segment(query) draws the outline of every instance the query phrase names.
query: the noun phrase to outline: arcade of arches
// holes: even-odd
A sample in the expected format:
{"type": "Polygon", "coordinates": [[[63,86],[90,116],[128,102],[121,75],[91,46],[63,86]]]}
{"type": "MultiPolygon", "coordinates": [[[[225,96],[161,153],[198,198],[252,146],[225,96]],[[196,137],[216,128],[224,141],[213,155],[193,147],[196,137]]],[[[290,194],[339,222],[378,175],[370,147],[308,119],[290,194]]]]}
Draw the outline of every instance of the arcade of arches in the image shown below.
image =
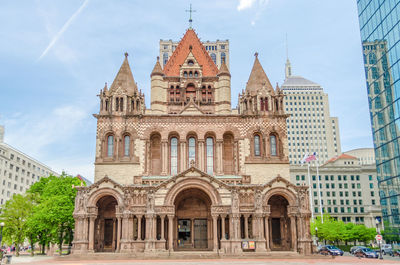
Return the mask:
{"type": "Polygon", "coordinates": [[[267,252],[272,251],[291,251],[306,254],[311,253],[311,242],[309,234],[309,223],[310,213],[308,208],[307,187],[293,185],[279,176],[265,185],[227,185],[193,167],[191,169],[159,185],[145,187],[123,186],[106,177],[89,187],[77,187],[78,191],[74,215],[76,224],[73,253],[98,252],[129,252],[158,251],[182,251],[186,250],[207,251],[218,251],[224,253],[239,253],[243,251],[267,252]],[[256,249],[247,249],[245,245],[253,241],[256,249]]]}

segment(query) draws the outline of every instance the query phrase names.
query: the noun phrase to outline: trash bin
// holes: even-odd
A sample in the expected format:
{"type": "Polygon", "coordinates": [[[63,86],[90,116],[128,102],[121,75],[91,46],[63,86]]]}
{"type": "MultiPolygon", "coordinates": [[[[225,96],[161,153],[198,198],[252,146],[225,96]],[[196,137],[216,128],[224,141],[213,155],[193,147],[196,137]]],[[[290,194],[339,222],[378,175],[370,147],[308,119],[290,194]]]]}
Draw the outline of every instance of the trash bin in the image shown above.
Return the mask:
{"type": "Polygon", "coordinates": [[[11,264],[12,255],[11,254],[7,254],[6,256],[5,254],[6,260],[6,264],[11,264]]]}

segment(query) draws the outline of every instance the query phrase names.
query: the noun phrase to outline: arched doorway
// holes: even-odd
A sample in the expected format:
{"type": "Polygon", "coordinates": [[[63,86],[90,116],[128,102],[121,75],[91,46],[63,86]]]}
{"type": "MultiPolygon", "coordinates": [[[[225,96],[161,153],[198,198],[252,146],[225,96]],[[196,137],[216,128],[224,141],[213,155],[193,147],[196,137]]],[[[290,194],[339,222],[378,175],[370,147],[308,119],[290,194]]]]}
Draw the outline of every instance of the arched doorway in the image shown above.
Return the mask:
{"type": "Polygon", "coordinates": [[[176,219],[175,227],[176,231],[175,234],[176,250],[207,250],[212,249],[212,235],[211,198],[202,190],[195,188],[190,188],[180,192],[176,197],[174,203],[175,207],[176,219]]]}
{"type": "Polygon", "coordinates": [[[108,195],[103,197],[98,200],[96,205],[98,208],[98,216],[95,222],[95,235],[94,247],[96,252],[114,252],[117,248],[117,228],[118,226],[116,216],[116,206],[118,205],[117,200],[112,196],[108,195]]]}
{"type": "Polygon", "coordinates": [[[270,205],[270,209],[271,211],[268,222],[269,226],[269,237],[271,250],[276,250],[287,251],[291,249],[290,219],[287,214],[287,208],[289,204],[286,198],[280,195],[273,195],[268,201],[268,205],[270,205]]]}

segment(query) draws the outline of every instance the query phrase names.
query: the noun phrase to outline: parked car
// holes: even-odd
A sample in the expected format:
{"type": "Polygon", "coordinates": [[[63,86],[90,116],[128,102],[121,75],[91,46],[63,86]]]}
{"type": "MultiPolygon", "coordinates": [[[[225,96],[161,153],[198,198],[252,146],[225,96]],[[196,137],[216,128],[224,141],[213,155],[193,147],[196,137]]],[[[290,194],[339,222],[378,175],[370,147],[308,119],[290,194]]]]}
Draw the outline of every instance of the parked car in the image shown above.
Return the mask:
{"type": "Polygon", "coordinates": [[[392,256],[393,254],[392,246],[389,244],[382,244],[381,248],[382,250],[382,254],[384,255],[388,254],[388,255],[392,256]]]}
{"type": "Polygon", "coordinates": [[[354,256],[354,253],[357,249],[366,247],[364,246],[354,246],[350,248],[350,254],[353,254],[354,256]]]}
{"type": "Polygon", "coordinates": [[[361,247],[363,248],[357,248],[359,249],[355,250],[354,254],[356,257],[373,258],[378,258],[379,256],[377,252],[373,250],[369,249],[371,248],[361,247]]]}
{"type": "Polygon", "coordinates": [[[325,245],[320,248],[319,253],[323,255],[341,256],[342,256],[344,252],[340,249],[335,246],[329,245],[325,245]]]}

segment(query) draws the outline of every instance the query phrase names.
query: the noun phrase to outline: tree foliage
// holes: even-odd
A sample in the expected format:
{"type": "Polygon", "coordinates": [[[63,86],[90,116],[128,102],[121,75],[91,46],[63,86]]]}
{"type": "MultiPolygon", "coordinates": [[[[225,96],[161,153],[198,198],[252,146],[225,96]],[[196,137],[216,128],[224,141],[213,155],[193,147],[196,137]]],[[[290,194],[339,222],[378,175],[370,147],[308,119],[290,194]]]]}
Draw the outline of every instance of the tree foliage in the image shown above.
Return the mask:
{"type": "Polygon", "coordinates": [[[333,218],[328,215],[323,215],[323,223],[320,217],[316,217],[316,219],[311,222],[311,231],[312,235],[316,235],[321,240],[326,240],[337,243],[340,241],[342,241],[346,243],[359,241],[362,242],[368,242],[374,239],[376,233],[375,228],[368,228],[363,224],[358,225],[351,223],[346,224],[333,218]]]}
{"type": "Polygon", "coordinates": [[[82,185],[81,180],[63,173],[58,177],[52,175],[46,178],[42,178],[31,186],[25,195],[14,195],[11,200],[7,201],[0,217],[5,224],[4,229],[4,236],[7,243],[10,244],[14,243],[17,247],[27,239],[33,249],[34,244],[38,243],[42,246],[42,250],[51,243],[57,243],[61,252],[63,242],[69,245],[72,243],[74,223],[73,212],[76,193],[74,186],[82,185]]]}

